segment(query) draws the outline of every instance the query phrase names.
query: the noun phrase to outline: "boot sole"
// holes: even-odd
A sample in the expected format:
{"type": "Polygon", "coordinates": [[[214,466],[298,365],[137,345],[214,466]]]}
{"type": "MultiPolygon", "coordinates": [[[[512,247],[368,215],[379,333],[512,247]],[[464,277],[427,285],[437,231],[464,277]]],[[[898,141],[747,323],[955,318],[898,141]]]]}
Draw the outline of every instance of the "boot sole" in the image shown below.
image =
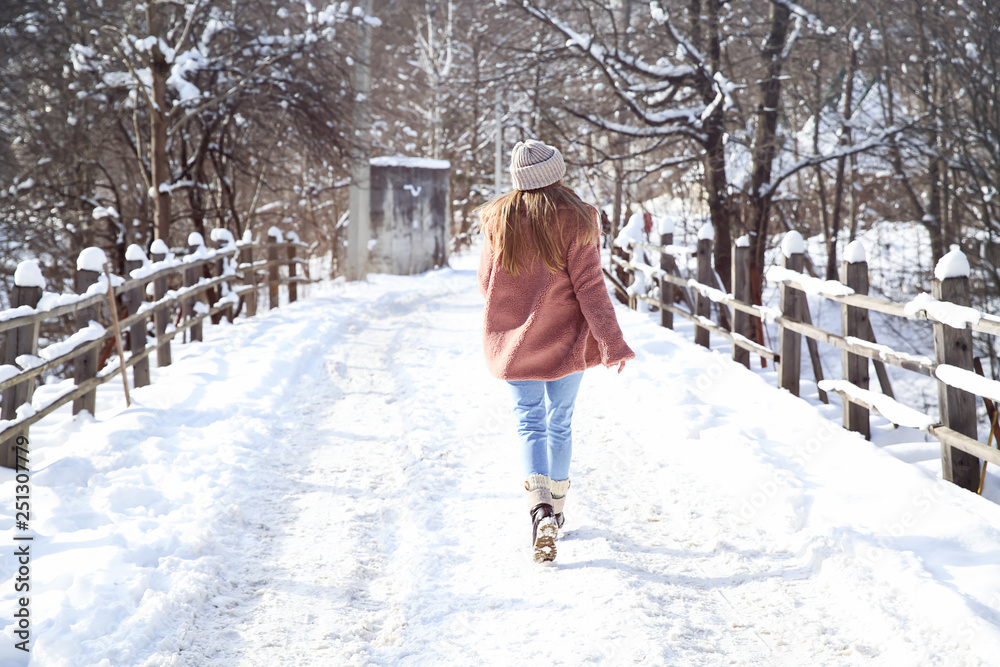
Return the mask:
{"type": "Polygon", "coordinates": [[[552,562],[556,556],[556,551],[555,540],[558,532],[558,528],[555,522],[551,517],[547,517],[539,523],[538,530],[534,544],[533,552],[534,562],[539,563],[552,562]]]}

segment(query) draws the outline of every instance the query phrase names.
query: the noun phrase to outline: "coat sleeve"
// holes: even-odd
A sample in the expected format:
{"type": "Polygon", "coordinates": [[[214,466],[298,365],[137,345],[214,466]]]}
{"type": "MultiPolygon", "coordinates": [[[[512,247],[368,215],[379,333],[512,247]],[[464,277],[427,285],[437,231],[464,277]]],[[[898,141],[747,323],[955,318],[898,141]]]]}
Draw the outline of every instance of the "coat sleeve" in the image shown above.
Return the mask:
{"type": "Polygon", "coordinates": [[[484,235],[483,240],[483,246],[480,259],[480,263],[477,274],[478,284],[481,295],[486,298],[493,267],[493,255],[491,245],[484,235]]]}
{"type": "Polygon", "coordinates": [[[567,255],[567,269],[581,310],[594,337],[598,343],[602,363],[609,367],[634,358],[635,354],[625,342],[619,325],[605,284],[600,262],[600,255],[598,243],[581,244],[575,242],[570,245],[567,255]]]}

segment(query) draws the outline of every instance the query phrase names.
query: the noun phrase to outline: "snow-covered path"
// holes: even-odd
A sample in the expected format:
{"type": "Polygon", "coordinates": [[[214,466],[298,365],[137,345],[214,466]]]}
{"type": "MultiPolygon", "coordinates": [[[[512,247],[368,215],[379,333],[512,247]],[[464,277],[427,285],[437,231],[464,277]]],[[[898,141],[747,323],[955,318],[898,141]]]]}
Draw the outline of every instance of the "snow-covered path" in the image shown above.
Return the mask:
{"type": "MultiPolygon", "coordinates": [[[[530,527],[522,502],[507,389],[483,368],[479,335],[481,307],[470,259],[457,257],[452,268],[416,277],[373,276],[369,284],[334,284],[308,300],[234,327],[218,327],[207,343],[189,349],[159,383],[136,393],[134,407],[90,421],[62,423],[93,445],[66,451],[65,434],[37,429],[39,531],[38,588],[51,598],[38,604],[33,664],[176,665],[626,665],[978,665],[1000,661],[1000,509],[839,429],[835,408],[820,409],[776,390],[760,377],[633,312],[619,311],[627,338],[639,356],[621,375],[600,368],[587,371],[573,424],[576,444],[566,531],[553,567],[534,566],[526,553],[530,527]],[[65,542],[106,545],[110,553],[87,575],[45,553],[65,542]],[[184,468],[165,483],[160,463],[175,454],[184,468]],[[110,606],[118,626],[80,620],[110,606]],[[56,476],[81,470],[72,489],[56,476]],[[73,503],[80,526],[59,516],[73,503]]],[[[5,627],[0,665],[27,664],[10,647],[5,627]]]]}

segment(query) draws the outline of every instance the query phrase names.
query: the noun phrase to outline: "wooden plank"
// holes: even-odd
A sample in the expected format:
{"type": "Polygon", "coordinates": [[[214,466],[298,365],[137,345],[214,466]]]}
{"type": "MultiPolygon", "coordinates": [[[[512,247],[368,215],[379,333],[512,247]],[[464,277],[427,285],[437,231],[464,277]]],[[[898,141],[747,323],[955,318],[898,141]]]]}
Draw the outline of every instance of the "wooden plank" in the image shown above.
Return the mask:
{"type": "MultiPolygon", "coordinates": [[[[814,379],[817,384],[818,395],[819,399],[825,404],[829,404],[829,399],[826,391],[818,387],[819,383],[824,379],[821,361],[818,350],[817,341],[810,337],[806,337],[807,348],[814,374],[814,379]]],[[[801,312],[803,323],[812,326],[811,316],[808,305],[808,300],[803,295],[801,306],[801,312]]]]}
{"type": "Polygon", "coordinates": [[[964,434],[942,425],[932,425],[927,431],[941,441],[942,445],[960,450],[975,461],[981,459],[1000,466],[1000,450],[990,447],[964,434]]]}
{"type": "MultiPolygon", "coordinates": [[[[15,366],[18,357],[25,354],[32,355],[37,354],[39,323],[35,322],[11,330],[5,335],[3,363],[15,366]]],[[[0,404],[0,419],[14,419],[20,406],[31,401],[35,387],[34,378],[25,378],[3,388],[0,404]]],[[[15,284],[10,293],[10,302],[12,307],[28,306],[34,308],[40,300],[43,290],[41,286],[24,286],[15,284]]],[[[15,447],[4,447],[0,452],[0,465],[14,470],[18,467],[18,453],[15,447]]],[[[18,430],[14,437],[18,435],[28,436],[27,426],[18,430]]]]}
{"type": "MultiPolygon", "coordinates": [[[[733,332],[752,340],[753,332],[748,314],[745,310],[735,306],[735,299],[747,304],[752,300],[749,274],[750,266],[750,249],[748,245],[741,245],[737,242],[732,255],[731,279],[734,301],[727,304],[732,308],[733,332]]],[[[748,350],[735,344],[732,351],[733,359],[748,368],[750,367],[750,354],[748,350]]]]}
{"type": "Polygon", "coordinates": [[[925,364],[900,355],[895,353],[886,352],[849,342],[843,337],[809,325],[782,317],[778,317],[775,321],[780,325],[805,336],[813,338],[820,342],[872,359],[882,359],[887,363],[924,375],[933,377],[934,364],[925,364]]]}
{"type": "MultiPolygon", "coordinates": [[[[939,408],[943,425],[973,440],[977,440],[977,419],[975,403],[975,395],[938,381],[939,408]]],[[[973,367],[972,331],[968,328],[958,329],[934,322],[934,339],[936,362],[940,364],[948,364],[971,371],[973,367]]],[[[956,447],[942,443],[943,477],[959,486],[974,492],[978,489],[981,467],[978,458],[960,447],[956,447]]],[[[968,276],[962,276],[933,281],[932,292],[934,298],[963,306],[970,306],[968,276]]]]}
{"type": "MultiPolygon", "coordinates": [[[[76,385],[81,386],[97,374],[98,351],[95,347],[75,356],[73,364],[73,378],[76,385]]],[[[93,415],[96,411],[96,392],[90,391],[82,394],[73,401],[73,415],[86,410],[93,415]]],[[[75,277],[75,288],[77,292],[82,294],[93,284],[97,281],[99,275],[96,271],[84,270],[78,270],[75,277]]],[[[95,306],[77,310],[75,319],[76,329],[81,330],[88,326],[89,321],[98,317],[98,310],[95,306]]]]}
{"type": "MultiPolygon", "coordinates": [[[[779,353],[782,359],[779,369],[778,386],[787,390],[795,396],[800,395],[801,335],[789,327],[781,325],[779,331],[779,353]]],[[[782,313],[782,319],[786,321],[801,321],[800,313],[801,309],[800,301],[805,298],[803,293],[792,285],[787,283],[782,283],[780,287],[780,306],[782,313]]],[[[782,254],[782,265],[787,269],[800,272],[803,259],[801,253],[793,253],[790,257],[782,254]]]]}
{"type": "MultiPolygon", "coordinates": [[[[663,279],[668,275],[676,272],[676,265],[673,256],[665,252],[659,252],[659,265],[661,273],[659,278],[660,306],[660,326],[673,329],[673,312],[664,307],[664,304],[674,305],[674,286],[671,281],[663,279]]],[[[661,246],[671,245],[673,241],[673,232],[658,234],[661,246]]]]}
{"type": "MultiPolygon", "coordinates": [[[[104,302],[106,298],[106,293],[102,292],[72,303],[59,306],[43,311],[14,317],[0,321],[0,333],[20,326],[77,313],[79,310],[93,307],[104,302]]],[[[214,258],[200,260],[179,266],[167,266],[143,278],[129,279],[114,288],[114,294],[119,295],[137,287],[144,288],[146,284],[158,278],[166,278],[178,274],[189,266],[196,267],[214,261],[214,258]]],[[[229,250],[225,254],[231,254],[236,251],[229,250]]]]}
{"type": "MultiPolygon", "coordinates": [[[[773,351],[752,341],[743,337],[734,337],[731,332],[724,329],[713,323],[704,321],[697,316],[674,305],[664,305],[674,314],[679,315],[695,323],[710,329],[712,332],[724,337],[734,344],[739,346],[744,347],[754,353],[764,357],[773,361],[779,359],[779,355],[773,351]]],[[[640,300],[646,301],[652,305],[658,305],[658,301],[648,297],[640,297],[640,300]]]]}
{"type": "MultiPolygon", "coordinates": [[[[278,281],[279,275],[278,270],[280,262],[278,260],[278,250],[277,243],[273,242],[274,237],[269,235],[267,244],[268,270],[268,287],[269,309],[273,309],[279,307],[279,285],[278,281]]],[[[364,279],[364,274],[358,277],[364,279]]]]}
{"type": "MultiPolygon", "coordinates": [[[[130,353],[134,356],[142,352],[146,346],[148,316],[144,314],[131,325],[121,324],[122,328],[128,330],[128,340],[130,353]]],[[[125,316],[136,315],[144,300],[143,288],[141,284],[124,292],[122,299],[128,314],[125,316]]],[[[143,357],[143,362],[135,365],[133,371],[133,387],[149,386],[150,382],[149,362],[147,357],[143,357]]],[[[126,260],[126,273],[142,267],[142,260],[127,261],[126,260]]]]}
{"type": "MultiPolygon", "coordinates": [[[[712,254],[712,239],[699,239],[697,247],[697,278],[699,283],[706,285],[713,279],[712,254]]],[[[711,315],[711,300],[703,293],[699,291],[696,301],[696,314],[708,320],[711,315]]],[[[710,347],[710,340],[709,329],[699,323],[695,331],[695,343],[706,348],[710,347]]]]}
{"type": "Polygon", "coordinates": [[[286,281],[288,288],[289,303],[294,303],[297,299],[297,285],[298,281],[297,271],[297,267],[300,262],[296,260],[295,254],[296,248],[292,246],[287,249],[288,255],[288,269],[289,275],[286,281]]]}
{"type": "MultiPolygon", "coordinates": [[[[873,359],[877,377],[879,382],[882,393],[890,397],[894,397],[894,393],[887,373],[885,363],[879,359],[873,359]]],[[[870,317],[868,318],[867,335],[865,339],[873,343],[877,343],[870,317]]]]}
{"type": "MultiPolygon", "coordinates": [[[[172,338],[165,338],[166,329],[169,318],[165,308],[158,308],[153,311],[154,323],[154,333],[157,340],[155,347],[157,354],[157,364],[160,368],[171,365],[171,349],[169,344],[162,345],[158,343],[162,340],[169,342],[172,338]]],[[[167,275],[157,275],[152,282],[154,286],[154,300],[160,302],[166,296],[167,286],[167,275]]],[[[153,262],[165,260],[166,255],[162,253],[153,253],[153,262]]]]}
{"type": "MultiPolygon", "coordinates": [[[[865,390],[869,389],[869,359],[852,353],[847,350],[842,350],[843,377],[852,384],[865,390]]],[[[841,308],[842,330],[845,336],[865,338],[870,326],[868,311],[859,307],[842,304],[841,308]]],[[[852,402],[843,402],[843,422],[845,427],[864,436],[866,440],[870,440],[870,411],[852,402]]],[[[853,289],[858,294],[868,294],[868,262],[848,262],[844,261],[840,268],[842,282],[853,289]]]]}

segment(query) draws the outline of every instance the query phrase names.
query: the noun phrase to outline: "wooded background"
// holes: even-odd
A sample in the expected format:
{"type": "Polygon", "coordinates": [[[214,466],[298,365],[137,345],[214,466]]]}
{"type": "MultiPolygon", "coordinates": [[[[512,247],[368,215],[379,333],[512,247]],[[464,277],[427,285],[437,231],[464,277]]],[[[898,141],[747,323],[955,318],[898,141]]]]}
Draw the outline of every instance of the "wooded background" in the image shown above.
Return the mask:
{"type": "MultiPolygon", "coordinates": [[[[357,25],[373,25],[372,154],[423,156],[451,161],[452,237],[461,244],[475,231],[474,208],[493,195],[498,128],[504,168],[512,143],[531,136],[559,146],[570,165],[569,181],[591,200],[609,208],[615,229],[642,203],[664,194],[679,199],[692,225],[710,219],[716,231],[716,265],[728,266],[731,238],[750,234],[758,302],[765,250],[788,226],[826,239],[827,256],[812,258],[834,278],[844,244],[874,223],[917,221],[930,235],[930,265],[958,242],[974,264],[973,305],[994,313],[1000,288],[1000,200],[1000,112],[997,87],[1000,64],[1000,4],[989,0],[869,0],[640,2],[632,0],[481,1],[477,0],[375,0],[371,16],[344,2],[161,0],[20,0],[0,5],[0,307],[5,307],[14,269],[22,258],[40,258],[45,276],[70,284],[78,250],[96,244],[123,270],[125,247],[159,238],[183,246],[189,232],[222,226],[239,236],[280,224],[334,257],[334,273],[345,242],[357,25]]],[[[931,276],[916,272],[908,285],[926,292],[931,276]]]]}

